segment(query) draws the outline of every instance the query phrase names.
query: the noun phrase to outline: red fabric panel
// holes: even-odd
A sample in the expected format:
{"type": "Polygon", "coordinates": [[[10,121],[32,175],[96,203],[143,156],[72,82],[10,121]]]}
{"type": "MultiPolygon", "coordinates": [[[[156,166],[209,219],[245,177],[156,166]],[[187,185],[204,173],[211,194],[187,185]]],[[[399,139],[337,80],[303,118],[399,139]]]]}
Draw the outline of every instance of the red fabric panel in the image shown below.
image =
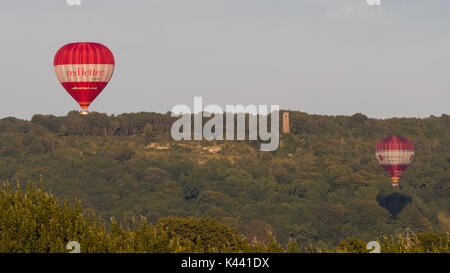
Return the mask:
{"type": "Polygon", "coordinates": [[[378,143],[376,147],[377,152],[378,151],[383,150],[414,150],[414,147],[412,143],[407,139],[403,137],[399,136],[392,136],[385,138],[378,143]]]}
{"type": "Polygon", "coordinates": [[[54,61],[54,65],[73,64],[115,64],[114,56],[110,50],[105,46],[101,44],[97,43],[91,43],[83,42],[81,43],[73,43],[65,45],[59,49],[55,56],[54,61]]]}
{"type": "Polygon", "coordinates": [[[67,82],[62,84],[67,91],[80,105],[80,106],[84,105],[88,106],[101,92],[107,84],[107,82],[67,82]],[[73,89],[74,88],[88,88],[90,89],[73,89]]]}
{"type": "Polygon", "coordinates": [[[384,165],[386,166],[382,166],[384,170],[388,173],[389,177],[395,177],[399,178],[404,172],[407,168],[409,166],[405,165],[384,165]]]}

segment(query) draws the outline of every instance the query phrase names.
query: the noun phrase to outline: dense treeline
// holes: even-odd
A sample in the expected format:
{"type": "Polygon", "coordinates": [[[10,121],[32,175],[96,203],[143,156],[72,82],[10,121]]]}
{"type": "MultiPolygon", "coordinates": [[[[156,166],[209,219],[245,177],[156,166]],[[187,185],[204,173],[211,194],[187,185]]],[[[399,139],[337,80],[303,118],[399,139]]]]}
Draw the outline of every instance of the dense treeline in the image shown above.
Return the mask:
{"type": "Polygon", "coordinates": [[[243,142],[171,141],[169,133],[173,119],[169,114],[141,113],[110,116],[98,113],[82,116],[74,111],[63,117],[36,115],[29,121],[12,118],[0,119],[0,180],[21,183],[31,180],[35,182],[44,181],[47,189],[59,196],[82,200],[87,212],[101,214],[104,218],[115,217],[120,224],[132,224],[132,218],[142,216],[155,225],[162,219],[170,216],[189,217],[211,217],[235,229],[251,241],[256,237],[261,242],[267,240],[267,229],[284,246],[291,239],[297,243],[322,248],[336,247],[345,238],[357,237],[364,241],[400,234],[409,226],[416,233],[427,232],[444,233],[450,231],[449,201],[450,161],[450,117],[446,115],[422,119],[408,118],[379,120],[356,114],[350,117],[311,115],[290,111],[291,134],[282,136],[279,150],[272,152],[260,152],[258,143],[249,141],[243,142]],[[400,181],[400,189],[393,189],[388,177],[378,165],[374,155],[374,147],[380,139],[390,135],[401,135],[411,140],[415,146],[417,156],[400,181]]]}
{"type": "MultiPolygon", "coordinates": [[[[15,190],[5,182],[0,190],[0,248],[0,252],[31,253],[40,253],[69,252],[68,243],[74,241],[78,242],[80,247],[79,251],[92,253],[143,252],[157,253],[166,252],[174,253],[179,252],[277,252],[367,252],[366,243],[356,238],[349,238],[339,243],[336,249],[319,249],[301,245],[291,240],[285,247],[278,243],[271,235],[267,234],[268,239],[265,244],[255,241],[250,243],[233,229],[210,218],[197,218],[191,217],[185,218],[175,217],[161,218],[156,225],[148,224],[144,217],[138,222],[134,220],[132,226],[124,227],[112,220],[107,224],[95,215],[86,216],[83,212],[79,201],[72,204],[66,201],[62,202],[41,188],[37,188],[29,182],[25,190],[18,185],[15,190]]],[[[444,234],[422,233],[405,238],[401,237],[379,240],[382,252],[412,252],[419,253],[434,252],[449,252],[450,235],[444,234]]]]}

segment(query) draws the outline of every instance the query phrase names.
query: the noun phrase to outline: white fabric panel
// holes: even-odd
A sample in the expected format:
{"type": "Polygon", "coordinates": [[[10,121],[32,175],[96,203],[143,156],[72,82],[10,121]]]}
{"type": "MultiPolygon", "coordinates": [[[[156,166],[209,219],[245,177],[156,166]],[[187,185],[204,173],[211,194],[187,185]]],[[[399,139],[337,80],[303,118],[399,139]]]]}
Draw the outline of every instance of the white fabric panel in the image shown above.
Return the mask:
{"type": "Polygon", "coordinates": [[[381,165],[409,165],[412,160],[414,156],[414,152],[410,150],[381,150],[376,152],[376,156],[378,161],[381,165]]]}
{"type": "Polygon", "coordinates": [[[112,75],[114,69],[114,65],[110,64],[70,64],[66,65],[58,65],[54,66],[55,73],[60,82],[108,82],[112,75]]]}

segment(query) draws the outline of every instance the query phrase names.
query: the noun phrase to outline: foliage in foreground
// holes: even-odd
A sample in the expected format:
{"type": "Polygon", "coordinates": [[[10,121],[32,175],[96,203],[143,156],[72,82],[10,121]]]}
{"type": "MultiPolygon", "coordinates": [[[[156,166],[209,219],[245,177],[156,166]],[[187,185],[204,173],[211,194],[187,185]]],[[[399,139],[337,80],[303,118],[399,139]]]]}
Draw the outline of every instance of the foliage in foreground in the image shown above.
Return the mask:
{"type": "MultiPolygon", "coordinates": [[[[107,224],[95,215],[84,216],[80,201],[73,204],[66,202],[61,202],[51,194],[45,192],[43,188],[37,188],[30,183],[24,191],[19,185],[14,189],[5,182],[0,192],[0,252],[31,253],[45,253],[68,252],[66,246],[69,241],[76,241],[80,243],[82,252],[97,252],[106,253],[129,252],[168,252],[172,253],[183,252],[331,252],[367,252],[366,243],[356,238],[350,238],[340,243],[336,250],[305,248],[291,241],[284,247],[280,244],[268,233],[268,239],[264,244],[256,241],[250,243],[233,229],[211,218],[177,217],[169,217],[160,219],[156,225],[148,224],[145,219],[134,221],[133,225],[125,228],[112,220],[107,224]]],[[[403,237],[380,240],[382,252],[393,252],[397,253],[412,252],[422,253],[427,252],[450,252],[449,246],[450,238],[449,234],[441,234],[426,233],[414,235],[407,240],[403,237]]]]}

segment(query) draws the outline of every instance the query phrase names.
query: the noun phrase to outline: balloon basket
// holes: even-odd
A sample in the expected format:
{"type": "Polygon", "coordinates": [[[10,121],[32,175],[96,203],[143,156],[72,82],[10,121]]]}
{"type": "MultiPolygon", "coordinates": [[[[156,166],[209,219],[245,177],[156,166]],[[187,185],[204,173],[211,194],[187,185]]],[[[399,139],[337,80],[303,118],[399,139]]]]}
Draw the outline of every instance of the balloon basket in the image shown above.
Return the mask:
{"type": "Polygon", "coordinates": [[[80,114],[83,115],[88,115],[89,113],[89,111],[82,111],[84,110],[80,111],[80,114]]]}

